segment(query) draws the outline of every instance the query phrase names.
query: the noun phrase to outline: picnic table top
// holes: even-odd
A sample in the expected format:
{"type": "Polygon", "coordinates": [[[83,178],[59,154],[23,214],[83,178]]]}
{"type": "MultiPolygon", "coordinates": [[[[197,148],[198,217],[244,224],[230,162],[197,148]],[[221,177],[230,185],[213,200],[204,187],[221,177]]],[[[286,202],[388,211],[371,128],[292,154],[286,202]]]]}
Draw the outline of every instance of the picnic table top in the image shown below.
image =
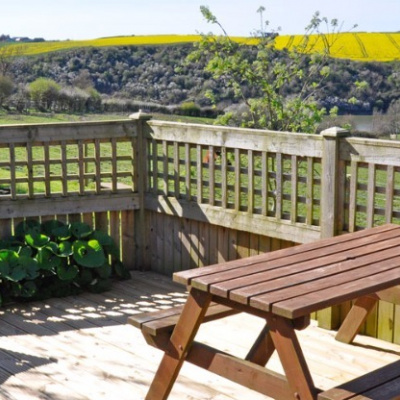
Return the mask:
{"type": "Polygon", "coordinates": [[[291,319],[302,317],[318,310],[388,288],[400,283],[400,225],[388,224],[383,226],[356,232],[255,256],[202,268],[174,273],[174,280],[178,282],[210,293],[215,296],[291,319]]]}

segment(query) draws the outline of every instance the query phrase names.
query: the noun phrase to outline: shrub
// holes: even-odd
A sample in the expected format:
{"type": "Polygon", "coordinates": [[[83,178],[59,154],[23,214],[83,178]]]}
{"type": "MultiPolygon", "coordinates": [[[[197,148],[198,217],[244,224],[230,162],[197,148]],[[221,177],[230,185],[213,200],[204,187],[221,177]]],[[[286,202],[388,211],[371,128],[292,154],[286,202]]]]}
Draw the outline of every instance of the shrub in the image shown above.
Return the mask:
{"type": "Polygon", "coordinates": [[[47,221],[41,224],[36,220],[27,220],[20,223],[15,230],[15,235],[0,242],[0,304],[16,300],[41,299],[64,296],[79,293],[83,291],[101,292],[110,288],[112,278],[126,279],[130,277],[128,272],[119,259],[119,250],[109,235],[99,230],[94,230],[84,223],[76,222],[67,225],[60,221],[54,220],[47,221]]]}

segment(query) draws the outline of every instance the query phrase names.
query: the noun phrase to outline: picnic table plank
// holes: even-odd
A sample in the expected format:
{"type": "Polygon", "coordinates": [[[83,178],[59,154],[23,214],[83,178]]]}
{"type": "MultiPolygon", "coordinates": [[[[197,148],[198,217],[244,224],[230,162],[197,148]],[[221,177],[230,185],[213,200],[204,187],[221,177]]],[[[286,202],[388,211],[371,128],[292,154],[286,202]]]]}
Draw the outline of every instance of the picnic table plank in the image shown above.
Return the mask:
{"type": "Polygon", "coordinates": [[[336,286],[362,278],[369,275],[374,275],[380,271],[395,268],[399,252],[397,248],[393,248],[388,250],[385,254],[381,253],[357,258],[356,260],[349,260],[316,270],[302,272],[294,275],[276,279],[259,284],[240,287],[229,291],[229,298],[243,304],[252,304],[251,300],[258,298],[258,304],[264,303],[263,310],[270,311],[269,305],[282,300],[303,296],[319,290],[336,286]],[[379,270],[376,269],[376,262],[386,260],[385,265],[379,270]]]}
{"type": "Polygon", "coordinates": [[[329,275],[334,275],[342,272],[344,263],[353,263],[352,268],[356,269],[364,264],[360,261],[367,262],[372,259],[379,261],[382,257],[382,250],[393,250],[395,256],[398,252],[398,246],[400,246],[400,238],[396,238],[369,246],[367,251],[363,247],[352,249],[345,253],[338,253],[331,255],[323,255],[312,260],[303,261],[296,264],[291,263],[278,269],[274,268],[267,270],[261,267],[260,272],[252,274],[253,269],[249,269],[248,274],[244,274],[239,277],[213,284],[210,293],[223,297],[227,297],[240,302],[246,301],[246,296],[257,294],[265,293],[269,291],[294,285],[305,282],[323,278],[329,275]],[[357,258],[357,262],[353,262],[353,258],[357,258]]]}
{"type": "MultiPolygon", "coordinates": [[[[394,285],[400,284],[400,256],[392,260],[393,268],[386,271],[379,270],[373,275],[334,287],[326,288],[318,292],[313,292],[302,296],[300,302],[298,297],[282,301],[272,305],[272,311],[274,313],[289,318],[297,318],[332,305],[336,304],[362,296],[372,292],[376,292],[385,289],[394,285]]],[[[250,302],[254,302],[253,307],[258,302],[256,297],[250,302]]]]}

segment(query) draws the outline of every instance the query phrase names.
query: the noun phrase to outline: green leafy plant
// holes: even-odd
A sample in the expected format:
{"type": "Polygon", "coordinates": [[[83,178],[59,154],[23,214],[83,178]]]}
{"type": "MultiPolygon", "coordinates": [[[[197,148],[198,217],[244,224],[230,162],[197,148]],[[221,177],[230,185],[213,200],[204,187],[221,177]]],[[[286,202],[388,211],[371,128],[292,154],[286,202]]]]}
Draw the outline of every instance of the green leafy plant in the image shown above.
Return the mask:
{"type": "Polygon", "coordinates": [[[103,231],[95,230],[85,223],[77,222],[66,224],[57,220],[52,220],[41,223],[36,220],[26,220],[16,226],[14,236],[0,241],[0,305],[6,302],[19,300],[40,299],[76,294],[85,291],[100,292],[109,289],[113,278],[128,279],[130,275],[120,260],[119,249],[109,235],[103,231]]]}

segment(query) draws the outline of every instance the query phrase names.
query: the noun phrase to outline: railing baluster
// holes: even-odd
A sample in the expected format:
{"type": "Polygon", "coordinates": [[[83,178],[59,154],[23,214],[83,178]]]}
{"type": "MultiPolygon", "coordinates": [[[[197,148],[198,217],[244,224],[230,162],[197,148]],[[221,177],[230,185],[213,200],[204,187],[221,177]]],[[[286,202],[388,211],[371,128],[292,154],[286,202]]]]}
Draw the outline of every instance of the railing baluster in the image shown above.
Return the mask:
{"type": "Polygon", "coordinates": [[[291,157],[291,196],[290,194],[291,200],[291,222],[296,224],[297,220],[297,216],[298,210],[297,212],[298,186],[298,161],[297,156],[293,155],[291,157]]]}
{"type": "Polygon", "coordinates": [[[357,202],[358,175],[358,165],[357,161],[352,161],[351,164],[350,188],[349,205],[349,232],[354,232],[356,229],[357,202]]]}
{"type": "Polygon", "coordinates": [[[374,226],[375,204],[375,187],[376,169],[375,164],[370,163],[368,166],[368,186],[367,193],[368,191],[367,200],[367,217],[366,226],[369,228],[373,226],[374,226]]]}
{"type": "Polygon", "coordinates": [[[202,203],[203,199],[203,163],[202,150],[202,146],[198,144],[196,147],[197,149],[197,154],[196,152],[197,158],[196,162],[197,166],[197,203],[202,203]]]}
{"type": "Polygon", "coordinates": [[[267,152],[263,151],[261,155],[261,163],[262,163],[261,167],[262,183],[261,193],[262,203],[261,212],[263,216],[267,216],[268,214],[268,165],[267,160],[268,162],[267,152]]]}
{"type": "Polygon", "coordinates": [[[239,212],[241,205],[241,163],[240,156],[241,158],[240,150],[236,147],[234,151],[235,157],[234,169],[235,171],[235,181],[234,188],[235,196],[235,210],[239,212]]]}
{"type": "Polygon", "coordinates": [[[68,193],[68,187],[67,166],[67,154],[66,143],[64,139],[61,143],[61,170],[62,190],[62,195],[67,197],[68,193]]]}
{"type": "Polygon", "coordinates": [[[314,192],[314,161],[313,157],[308,157],[307,160],[307,166],[306,201],[306,223],[310,225],[312,225],[313,220],[314,192]]]}
{"type": "Polygon", "coordinates": [[[387,223],[391,223],[392,221],[393,210],[394,194],[394,166],[390,165],[388,167],[387,165],[386,186],[386,192],[385,213],[385,222],[387,223]]]}
{"type": "Polygon", "coordinates": [[[276,205],[275,216],[279,221],[282,217],[282,206],[283,184],[283,164],[282,153],[277,153],[276,156],[276,205]]]}

